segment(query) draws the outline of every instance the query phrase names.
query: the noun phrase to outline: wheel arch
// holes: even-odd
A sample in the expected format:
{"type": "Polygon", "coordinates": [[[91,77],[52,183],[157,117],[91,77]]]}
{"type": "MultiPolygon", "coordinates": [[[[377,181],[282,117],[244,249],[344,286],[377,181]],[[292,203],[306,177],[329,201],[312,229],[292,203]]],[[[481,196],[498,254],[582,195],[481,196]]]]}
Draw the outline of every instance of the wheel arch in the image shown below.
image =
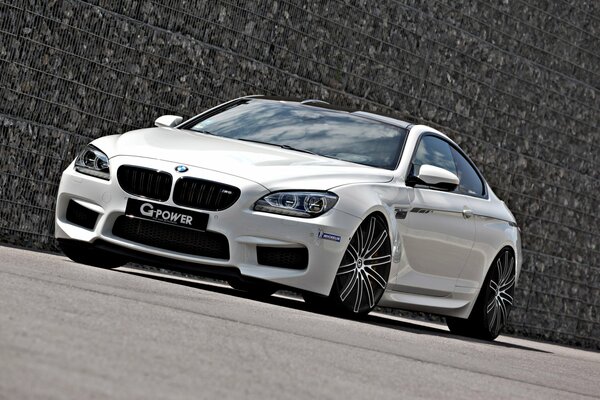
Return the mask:
{"type": "MultiPolygon", "coordinates": [[[[467,316],[469,318],[472,313],[476,303],[480,300],[481,293],[484,288],[487,281],[492,270],[493,265],[498,256],[505,250],[509,250],[515,258],[515,267],[517,266],[516,251],[510,243],[505,243],[496,253],[492,259],[490,263],[488,263],[483,279],[479,288],[478,289],[476,294],[473,299],[469,305],[469,310],[467,316]]],[[[515,287],[517,281],[518,273],[515,277],[515,287]]]]}
{"type": "Polygon", "coordinates": [[[515,244],[511,242],[505,242],[502,246],[495,254],[491,259],[487,266],[485,271],[484,278],[481,282],[481,287],[488,277],[491,269],[495,261],[500,254],[505,250],[509,250],[515,259],[515,285],[517,285],[518,279],[520,272],[520,259],[519,261],[520,254],[517,250],[515,244]]]}
{"type": "Polygon", "coordinates": [[[367,314],[377,305],[386,288],[389,278],[394,248],[394,243],[391,237],[389,217],[384,209],[376,207],[368,211],[360,221],[353,233],[329,293],[329,299],[338,310],[345,314],[357,316],[367,314]]]}
{"type": "Polygon", "coordinates": [[[384,218],[393,246],[397,246],[399,239],[399,229],[395,216],[394,207],[390,204],[401,203],[408,203],[408,195],[405,191],[398,187],[391,187],[389,183],[381,184],[374,183],[372,184],[353,184],[341,186],[331,190],[338,195],[340,199],[336,205],[339,210],[359,218],[360,222],[354,227],[354,231],[371,215],[378,213],[384,218]]]}
{"type": "Polygon", "coordinates": [[[501,253],[506,250],[509,250],[516,259],[516,252],[512,245],[510,244],[505,244],[505,245],[501,247],[499,251],[498,250],[487,267],[486,272],[484,276],[484,280],[482,281],[482,285],[483,287],[483,282],[485,282],[489,276],[491,270],[494,263],[494,262],[501,253]]]}

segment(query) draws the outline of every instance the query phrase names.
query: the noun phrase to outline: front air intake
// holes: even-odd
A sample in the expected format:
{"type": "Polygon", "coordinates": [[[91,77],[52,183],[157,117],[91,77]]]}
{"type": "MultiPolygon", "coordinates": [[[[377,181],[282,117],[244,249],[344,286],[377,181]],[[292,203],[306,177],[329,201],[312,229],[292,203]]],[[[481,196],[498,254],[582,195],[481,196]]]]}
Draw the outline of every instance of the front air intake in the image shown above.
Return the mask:
{"type": "Polygon", "coordinates": [[[98,213],[83,206],[73,200],[70,200],[67,207],[66,213],[66,217],[67,221],[90,230],[94,229],[97,219],[99,215],[98,213]]]}
{"type": "Polygon", "coordinates": [[[306,247],[291,248],[257,246],[257,258],[258,264],[262,265],[282,268],[295,269],[299,270],[308,268],[308,251],[306,247]]]}
{"type": "Polygon", "coordinates": [[[208,231],[204,232],[168,224],[123,216],[119,216],[115,222],[112,231],[113,235],[134,242],[157,248],[185,254],[218,259],[224,260],[228,260],[230,256],[228,239],[222,234],[208,231]]]}

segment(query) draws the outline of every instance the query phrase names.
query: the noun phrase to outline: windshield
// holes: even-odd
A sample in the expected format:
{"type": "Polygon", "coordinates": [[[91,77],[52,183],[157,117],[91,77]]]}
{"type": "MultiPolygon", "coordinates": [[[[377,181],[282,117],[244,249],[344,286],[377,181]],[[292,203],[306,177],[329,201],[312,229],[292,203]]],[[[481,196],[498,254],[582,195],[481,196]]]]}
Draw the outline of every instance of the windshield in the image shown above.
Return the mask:
{"type": "Polygon", "coordinates": [[[305,105],[300,103],[255,99],[246,99],[241,102],[220,112],[195,121],[186,128],[199,132],[236,139],[260,142],[313,153],[324,156],[385,169],[395,169],[407,133],[406,129],[344,112],[305,105]]]}

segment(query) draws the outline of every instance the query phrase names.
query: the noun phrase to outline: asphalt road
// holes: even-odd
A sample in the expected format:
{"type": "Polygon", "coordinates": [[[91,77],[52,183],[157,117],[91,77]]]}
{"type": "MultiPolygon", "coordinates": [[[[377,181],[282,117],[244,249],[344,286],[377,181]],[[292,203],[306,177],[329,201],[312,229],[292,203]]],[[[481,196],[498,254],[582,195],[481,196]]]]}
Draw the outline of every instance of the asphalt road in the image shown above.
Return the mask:
{"type": "Polygon", "coordinates": [[[361,322],[338,318],[310,311],[299,299],[277,295],[265,300],[253,299],[224,285],[143,274],[132,269],[104,270],[73,263],[64,257],[0,247],[0,399],[92,399],[112,398],[135,399],[233,399],[345,399],[422,398],[563,399],[600,397],[600,354],[503,336],[493,343],[471,340],[449,334],[446,327],[376,314],[361,322]]]}

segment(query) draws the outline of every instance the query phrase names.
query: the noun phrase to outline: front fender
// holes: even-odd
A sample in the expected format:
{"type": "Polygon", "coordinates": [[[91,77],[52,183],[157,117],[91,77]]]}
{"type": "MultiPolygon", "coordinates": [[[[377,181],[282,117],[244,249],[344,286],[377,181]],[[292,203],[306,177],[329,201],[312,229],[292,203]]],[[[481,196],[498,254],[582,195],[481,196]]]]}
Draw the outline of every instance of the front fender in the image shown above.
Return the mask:
{"type": "Polygon", "coordinates": [[[371,184],[353,184],[341,186],[330,190],[340,196],[335,208],[346,213],[359,218],[361,222],[365,220],[368,215],[377,212],[383,215],[387,223],[392,244],[393,253],[390,276],[394,276],[400,267],[401,255],[403,249],[401,239],[400,231],[401,227],[396,218],[396,213],[408,210],[410,204],[409,191],[407,188],[400,185],[369,183],[371,184]]]}

